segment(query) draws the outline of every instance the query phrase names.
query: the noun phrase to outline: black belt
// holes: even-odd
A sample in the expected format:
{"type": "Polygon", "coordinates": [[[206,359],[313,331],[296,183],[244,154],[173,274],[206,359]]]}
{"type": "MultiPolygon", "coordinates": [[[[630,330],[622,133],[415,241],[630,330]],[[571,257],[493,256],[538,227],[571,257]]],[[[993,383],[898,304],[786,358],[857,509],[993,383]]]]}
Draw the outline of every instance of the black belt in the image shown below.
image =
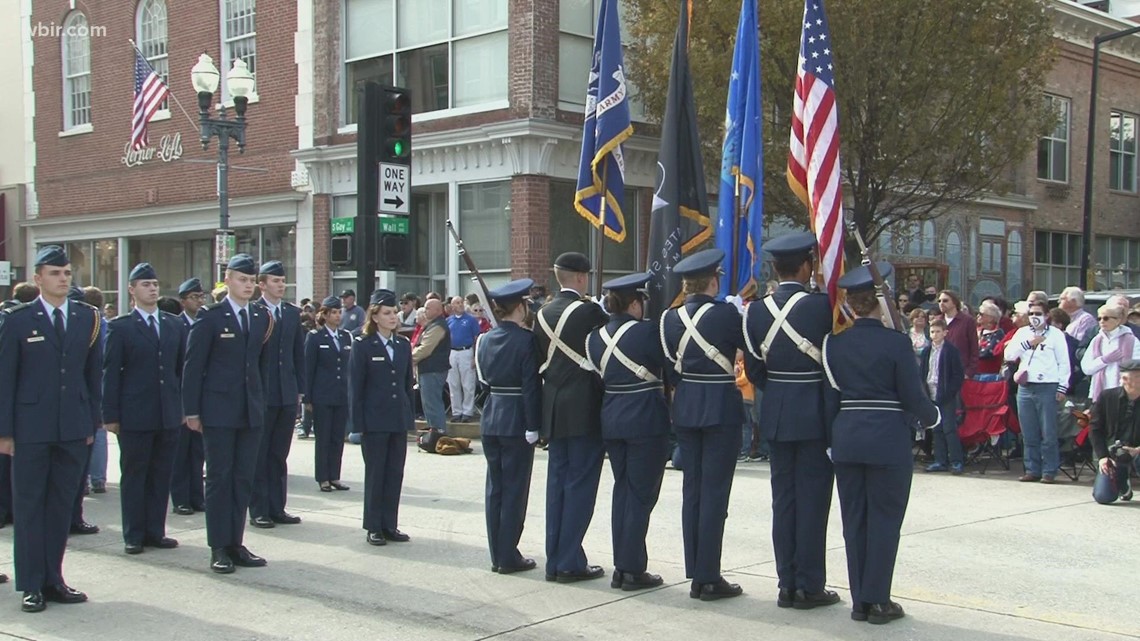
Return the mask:
{"type": "Polygon", "coordinates": [[[706,384],[713,384],[730,383],[735,384],[736,380],[734,376],[722,373],[705,374],[699,373],[692,373],[686,372],[681,374],[681,380],[686,382],[706,384]]]}
{"type": "Polygon", "coordinates": [[[823,378],[822,373],[817,371],[802,372],[784,371],[768,370],[767,375],[767,382],[775,382],[799,384],[815,383],[822,382],[823,378]]]}
{"type": "Polygon", "coordinates": [[[473,348],[473,344],[469,346],[463,347],[453,347],[452,346],[451,351],[465,351],[469,350],[473,348]]]}
{"type": "Polygon", "coordinates": [[[490,386],[490,393],[495,395],[514,396],[521,396],[522,392],[522,387],[498,386],[490,386]]]}
{"type": "Polygon", "coordinates": [[[605,392],[608,394],[631,394],[664,389],[661,381],[642,381],[637,383],[623,384],[612,384],[606,385],[605,392]]]}
{"type": "Polygon", "coordinates": [[[841,410],[885,411],[894,411],[899,412],[904,410],[901,402],[894,400],[856,399],[845,399],[841,401],[841,410]]]}

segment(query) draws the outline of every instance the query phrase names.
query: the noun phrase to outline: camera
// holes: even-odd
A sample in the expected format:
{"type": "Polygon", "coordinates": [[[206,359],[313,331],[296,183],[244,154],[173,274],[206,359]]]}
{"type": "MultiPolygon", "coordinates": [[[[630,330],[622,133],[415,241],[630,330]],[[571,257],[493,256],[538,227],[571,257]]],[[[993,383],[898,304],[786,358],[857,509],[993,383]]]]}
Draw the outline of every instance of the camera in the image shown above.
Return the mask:
{"type": "Polygon", "coordinates": [[[1108,447],[1108,455],[1116,464],[1126,466],[1130,464],[1133,458],[1120,440],[1117,440],[1108,447]]]}

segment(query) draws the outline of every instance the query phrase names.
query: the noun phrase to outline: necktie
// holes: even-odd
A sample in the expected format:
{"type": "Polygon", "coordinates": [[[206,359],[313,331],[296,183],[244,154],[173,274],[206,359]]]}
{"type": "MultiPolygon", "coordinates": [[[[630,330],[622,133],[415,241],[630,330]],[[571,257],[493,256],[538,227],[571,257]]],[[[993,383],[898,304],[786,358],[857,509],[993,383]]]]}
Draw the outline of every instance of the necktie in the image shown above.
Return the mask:
{"type": "Polygon", "coordinates": [[[153,315],[149,315],[148,318],[148,324],[150,327],[151,331],[155,334],[155,338],[158,339],[159,337],[159,331],[158,326],[153,315]]]}
{"type": "Polygon", "coordinates": [[[274,308],[274,319],[276,323],[280,323],[281,321],[281,310],[280,306],[274,308]]]}
{"type": "Polygon", "coordinates": [[[392,341],[388,340],[383,342],[390,360],[394,361],[394,350],[391,342],[392,341]]]}
{"type": "Polygon", "coordinates": [[[54,328],[58,337],[62,341],[65,335],[65,329],[62,311],[57,308],[53,310],[53,322],[54,328]]]}
{"type": "Polygon", "coordinates": [[[342,348],[339,338],[335,332],[331,333],[335,349],[339,352],[342,348]]]}
{"type": "Polygon", "coordinates": [[[247,310],[242,308],[239,312],[240,322],[242,329],[243,334],[248,338],[249,332],[249,326],[247,310]]]}

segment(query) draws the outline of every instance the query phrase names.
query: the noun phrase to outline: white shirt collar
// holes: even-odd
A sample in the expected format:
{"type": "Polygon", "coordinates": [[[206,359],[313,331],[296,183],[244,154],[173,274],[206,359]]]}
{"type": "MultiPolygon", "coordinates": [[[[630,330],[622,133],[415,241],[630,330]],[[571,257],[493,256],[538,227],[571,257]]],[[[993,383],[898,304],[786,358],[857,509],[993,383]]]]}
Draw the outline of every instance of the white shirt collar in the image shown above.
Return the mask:
{"type": "MultiPolygon", "coordinates": [[[[51,318],[55,309],[58,309],[49,303],[40,295],[38,299],[43,307],[49,318],[51,318]]],[[[59,308],[66,319],[69,309],[70,299],[65,298],[63,303],[59,308]]]]}
{"type": "Polygon", "coordinates": [[[154,318],[156,323],[160,322],[161,318],[159,315],[159,311],[157,308],[152,312],[147,312],[136,306],[135,311],[140,314],[144,321],[149,323],[149,318],[152,317],[154,318]]]}
{"type": "Polygon", "coordinates": [[[232,309],[236,316],[240,311],[248,309],[248,305],[243,307],[238,304],[234,299],[227,295],[225,299],[232,309]]]}

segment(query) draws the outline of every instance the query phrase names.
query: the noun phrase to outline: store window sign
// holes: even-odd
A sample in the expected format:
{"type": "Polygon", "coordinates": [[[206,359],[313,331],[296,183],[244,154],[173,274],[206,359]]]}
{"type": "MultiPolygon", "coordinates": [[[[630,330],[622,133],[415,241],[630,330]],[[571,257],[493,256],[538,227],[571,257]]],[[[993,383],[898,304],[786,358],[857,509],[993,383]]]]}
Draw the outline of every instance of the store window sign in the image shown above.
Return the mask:
{"type": "Polygon", "coordinates": [[[137,150],[132,148],[130,142],[125,143],[121,163],[129,168],[141,166],[146,163],[157,160],[164,162],[169,162],[180,159],[183,153],[181,133],[165,134],[160,140],[157,146],[148,146],[137,150]]]}

